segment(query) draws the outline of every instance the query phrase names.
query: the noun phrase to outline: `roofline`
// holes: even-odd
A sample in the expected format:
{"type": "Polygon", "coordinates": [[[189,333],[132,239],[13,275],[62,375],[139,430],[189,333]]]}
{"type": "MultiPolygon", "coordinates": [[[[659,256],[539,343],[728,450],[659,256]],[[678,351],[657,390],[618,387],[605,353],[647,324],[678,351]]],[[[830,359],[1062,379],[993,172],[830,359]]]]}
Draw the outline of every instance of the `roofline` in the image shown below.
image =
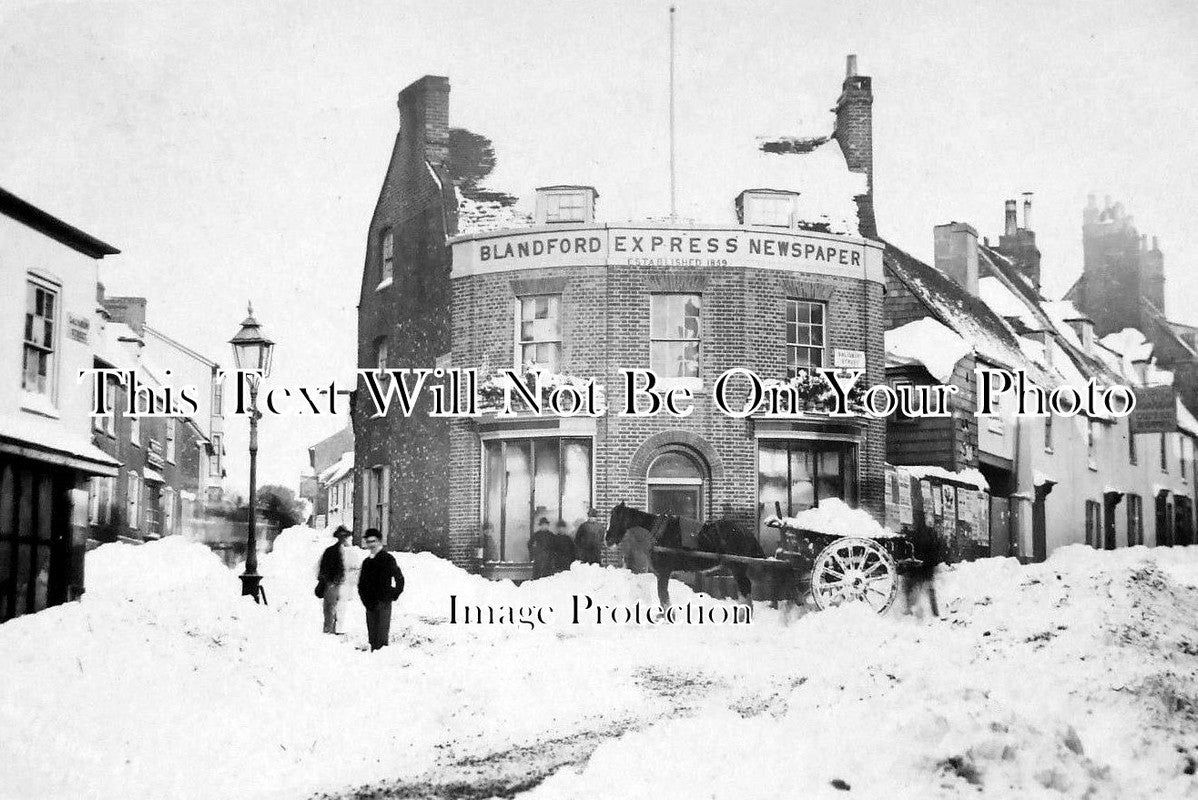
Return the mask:
{"type": "Polygon", "coordinates": [[[100,260],[106,255],[113,255],[121,253],[118,249],[63,221],[58,218],[5,190],[0,187],[0,212],[9,217],[71,248],[84,255],[100,260]]]}

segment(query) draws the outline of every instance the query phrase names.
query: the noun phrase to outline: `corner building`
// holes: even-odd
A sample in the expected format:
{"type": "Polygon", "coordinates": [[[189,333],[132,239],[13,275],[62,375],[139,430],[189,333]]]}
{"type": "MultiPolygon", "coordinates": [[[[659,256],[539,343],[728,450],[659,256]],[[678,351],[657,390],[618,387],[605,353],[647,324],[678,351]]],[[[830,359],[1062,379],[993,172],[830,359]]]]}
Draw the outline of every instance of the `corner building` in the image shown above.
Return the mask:
{"type": "MultiPolygon", "coordinates": [[[[700,518],[731,517],[760,536],[767,553],[777,545],[772,530],[761,523],[776,507],[790,515],[834,496],[883,515],[885,422],[862,417],[834,418],[820,411],[734,419],[714,407],[712,389],[720,374],[737,367],[782,382],[815,367],[864,367],[863,385],[883,382],[883,245],[858,233],[873,221],[868,176],[846,160],[841,125],[811,146],[838,169],[848,190],[828,202],[831,211],[812,220],[810,194],[803,199],[786,169],[804,156],[757,153],[765,165],[727,199],[728,220],[609,223],[597,220],[598,191],[590,186],[555,185],[538,188],[529,213],[508,200],[454,191],[455,204],[417,224],[419,237],[443,220],[446,249],[407,264],[396,260],[414,244],[395,238],[412,224],[390,215],[372,225],[359,322],[360,366],[476,368],[483,379],[507,369],[540,371],[548,381],[594,378],[604,389],[608,413],[600,418],[486,414],[472,419],[371,418],[361,391],[355,410],[358,484],[357,525],[383,527],[394,545],[441,539],[453,561],[493,577],[529,578],[528,538],[540,516],[577,526],[592,504],[604,515],[617,503],[700,518]],[[653,369],[663,389],[685,385],[695,393],[691,415],[622,416],[625,369],[653,369]],[[423,292],[428,302],[413,308],[411,295],[423,292]],[[837,216],[838,208],[849,208],[847,224],[837,216]]],[[[447,82],[427,77],[401,93],[401,132],[387,182],[415,179],[430,200],[448,197],[447,148],[447,82]],[[405,98],[420,97],[405,117],[405,98]]],[[[861,106],[836,115],[861,132],[861,106]]],[[[845,95],[870,84],[850,70],[845,95]]],[[[744,403],[746,383],[736,381],[733,405],[744,403]]]]}

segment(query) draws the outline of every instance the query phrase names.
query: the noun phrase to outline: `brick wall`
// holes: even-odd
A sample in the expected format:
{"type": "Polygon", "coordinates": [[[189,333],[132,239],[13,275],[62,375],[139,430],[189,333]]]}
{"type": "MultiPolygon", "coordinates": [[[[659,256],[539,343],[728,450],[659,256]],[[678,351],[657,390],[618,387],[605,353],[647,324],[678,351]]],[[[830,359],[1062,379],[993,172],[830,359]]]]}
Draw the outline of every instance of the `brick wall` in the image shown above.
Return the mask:
{"type": "MultiPolygon", "coordinates": [[[[751,530],[757,523],[758,482],[755,422],[731,418],[714,408],[710,392],[718,376],[729,367],[748,367],[764,378],[786,377],[784,301],[793,297],[827,302],[827,364],[835,347],[866,351],[867,385],[883,381],[882,286],[853,279],[736,267],[700,271],[683,267],[577,267],[564,263],[559,267],[458,277],[453,282],[453,358],[455,367],[488,366],[491,372],[514,365],[515,299],[520,293],[562,292],[563,372],[597,379],[606,386],[608,409],[621,408],[625,402],[621,370],[649,366],[650,295],[656,291],[696,291],[702,295],[700,369],[705,389],[695,398],[693,414],[683,420],[662,414],[651,417],[624,417],[611,414],[596,421],[594,456],[596,506],[604,513],[621,500],[644,508],[647,502],[645,474],[651,460],[667,444],[682,444],[700,457],[709,473],[704,512],[709,516],[730,516],[751,530]]],[[[475,421],[454,421],[450,436],[451,551],[456,559],[469,557],[477,540],[481,508],[480,439],[475,421]]],[[[860,427],[858,492],[861,505],[881,518],[884,500],[885,424],[871,420],[860,427]]],[[[546,416],[540,425],[551,428],[557,420],[546,416]]]]}
{"type": "MultiPolygon", "coordinates": [[[[377,341],[386,336],[389,367],[426,367],[450,352],[451,254],[445,239],[456,225],[456,202],[445,175],[448,139],[448,80],[427,75],[399,94],[400,131],[368,231],[358,318],[358,366],[369,367],[375,365],[377,341]],[[394,279],[390,286],[380,286],[382,232],[389,227],[394,235],[394,279]]],[[[395,416],[372,420],[373,406],[364,388],[355,394],[352,417],[355,435],[355,529],[366,528],[368,471],[377,465],[390,467],[388,545],[400,549],[418,544],[443,552],[448,543],[449,423],[428,417],[423,404],[408,420],[395,416]]]]}

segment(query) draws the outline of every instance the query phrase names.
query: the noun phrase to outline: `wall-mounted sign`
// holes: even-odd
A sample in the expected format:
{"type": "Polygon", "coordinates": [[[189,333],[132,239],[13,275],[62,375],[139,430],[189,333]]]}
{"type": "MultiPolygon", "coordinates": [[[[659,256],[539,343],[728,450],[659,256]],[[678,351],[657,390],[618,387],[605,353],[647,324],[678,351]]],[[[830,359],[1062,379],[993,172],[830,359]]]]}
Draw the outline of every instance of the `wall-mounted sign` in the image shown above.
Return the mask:
{"type": "Polygon", "coordinates": [[[1135,387],[1136,405],[1130,416],[1131,430],[1136,433],[1151,433],[1168,432],[1177,430],[1177,403],[1175,389],[1171,386],[1135,387]]]}
{"type": "Polygon", "coordinates": [[[865,352],[861,350],[838,348],[833,349],[833,367],[837,369],[866,369],[866,363],[865,352]]]}
{"type": "Polygon", "coordinates": [[[68,336],[73,340],[87,345],[89,340],[90,322],[85,318],[77,316],[73,314],[68,314],[67,319],[68,336]]]}

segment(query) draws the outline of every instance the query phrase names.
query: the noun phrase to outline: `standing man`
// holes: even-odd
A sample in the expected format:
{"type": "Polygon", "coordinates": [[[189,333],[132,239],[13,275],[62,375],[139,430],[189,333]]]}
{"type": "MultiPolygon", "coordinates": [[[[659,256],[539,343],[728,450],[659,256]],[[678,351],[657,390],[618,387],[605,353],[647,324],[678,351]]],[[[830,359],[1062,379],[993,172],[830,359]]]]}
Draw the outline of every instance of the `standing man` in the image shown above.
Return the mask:
{"type": "Polygon", "coordinates": [[[530,537],[528,545],[530,559],[533,564],[533,579],[543,578],[553,574],[554,560],[554,540],[548,517],[542,516],[538,521],[536,529],[530,537]]]}
{"type": "Polygon", "coordinates": [[[568,570],[576,558],[576,547],[573,539],[568,532],[568,524],[563,520],[559,518],[555,525],[552,542],[553,562],[552,571],[555,573],[568,570]]]}
{"type": "Polygon", "coordinates": [[[363,542],[370,555],[363,560],[359,577],[358,592],[365,609],[369,644],[372,652],[388,645],[392,603],[397,600],[404,590],[404,577],[394,557],[384,550],[381,532],[373,527],[363,534],[363,542]]]}
{"type": "Polygon", "coordinates": [[[604,539],[606,532],[599,520],[599,511],[592,507],[587,511],[587,519],[578,528],[575,534],[575,543],[577,558],[584,563],[598,564],[601,560],[601,543],[604,539]]]}
{"type": "Polygon", "coordinates": [[[323,590],[323,598],[324,634],[339,634],[339,610],[343,597],[343,589],[346,577],[346,567],[345,556],[350,544],[351,532],[342,525],[333,532],[336,542],[325,549],[320,559],[317,579],[323,590]]]}

